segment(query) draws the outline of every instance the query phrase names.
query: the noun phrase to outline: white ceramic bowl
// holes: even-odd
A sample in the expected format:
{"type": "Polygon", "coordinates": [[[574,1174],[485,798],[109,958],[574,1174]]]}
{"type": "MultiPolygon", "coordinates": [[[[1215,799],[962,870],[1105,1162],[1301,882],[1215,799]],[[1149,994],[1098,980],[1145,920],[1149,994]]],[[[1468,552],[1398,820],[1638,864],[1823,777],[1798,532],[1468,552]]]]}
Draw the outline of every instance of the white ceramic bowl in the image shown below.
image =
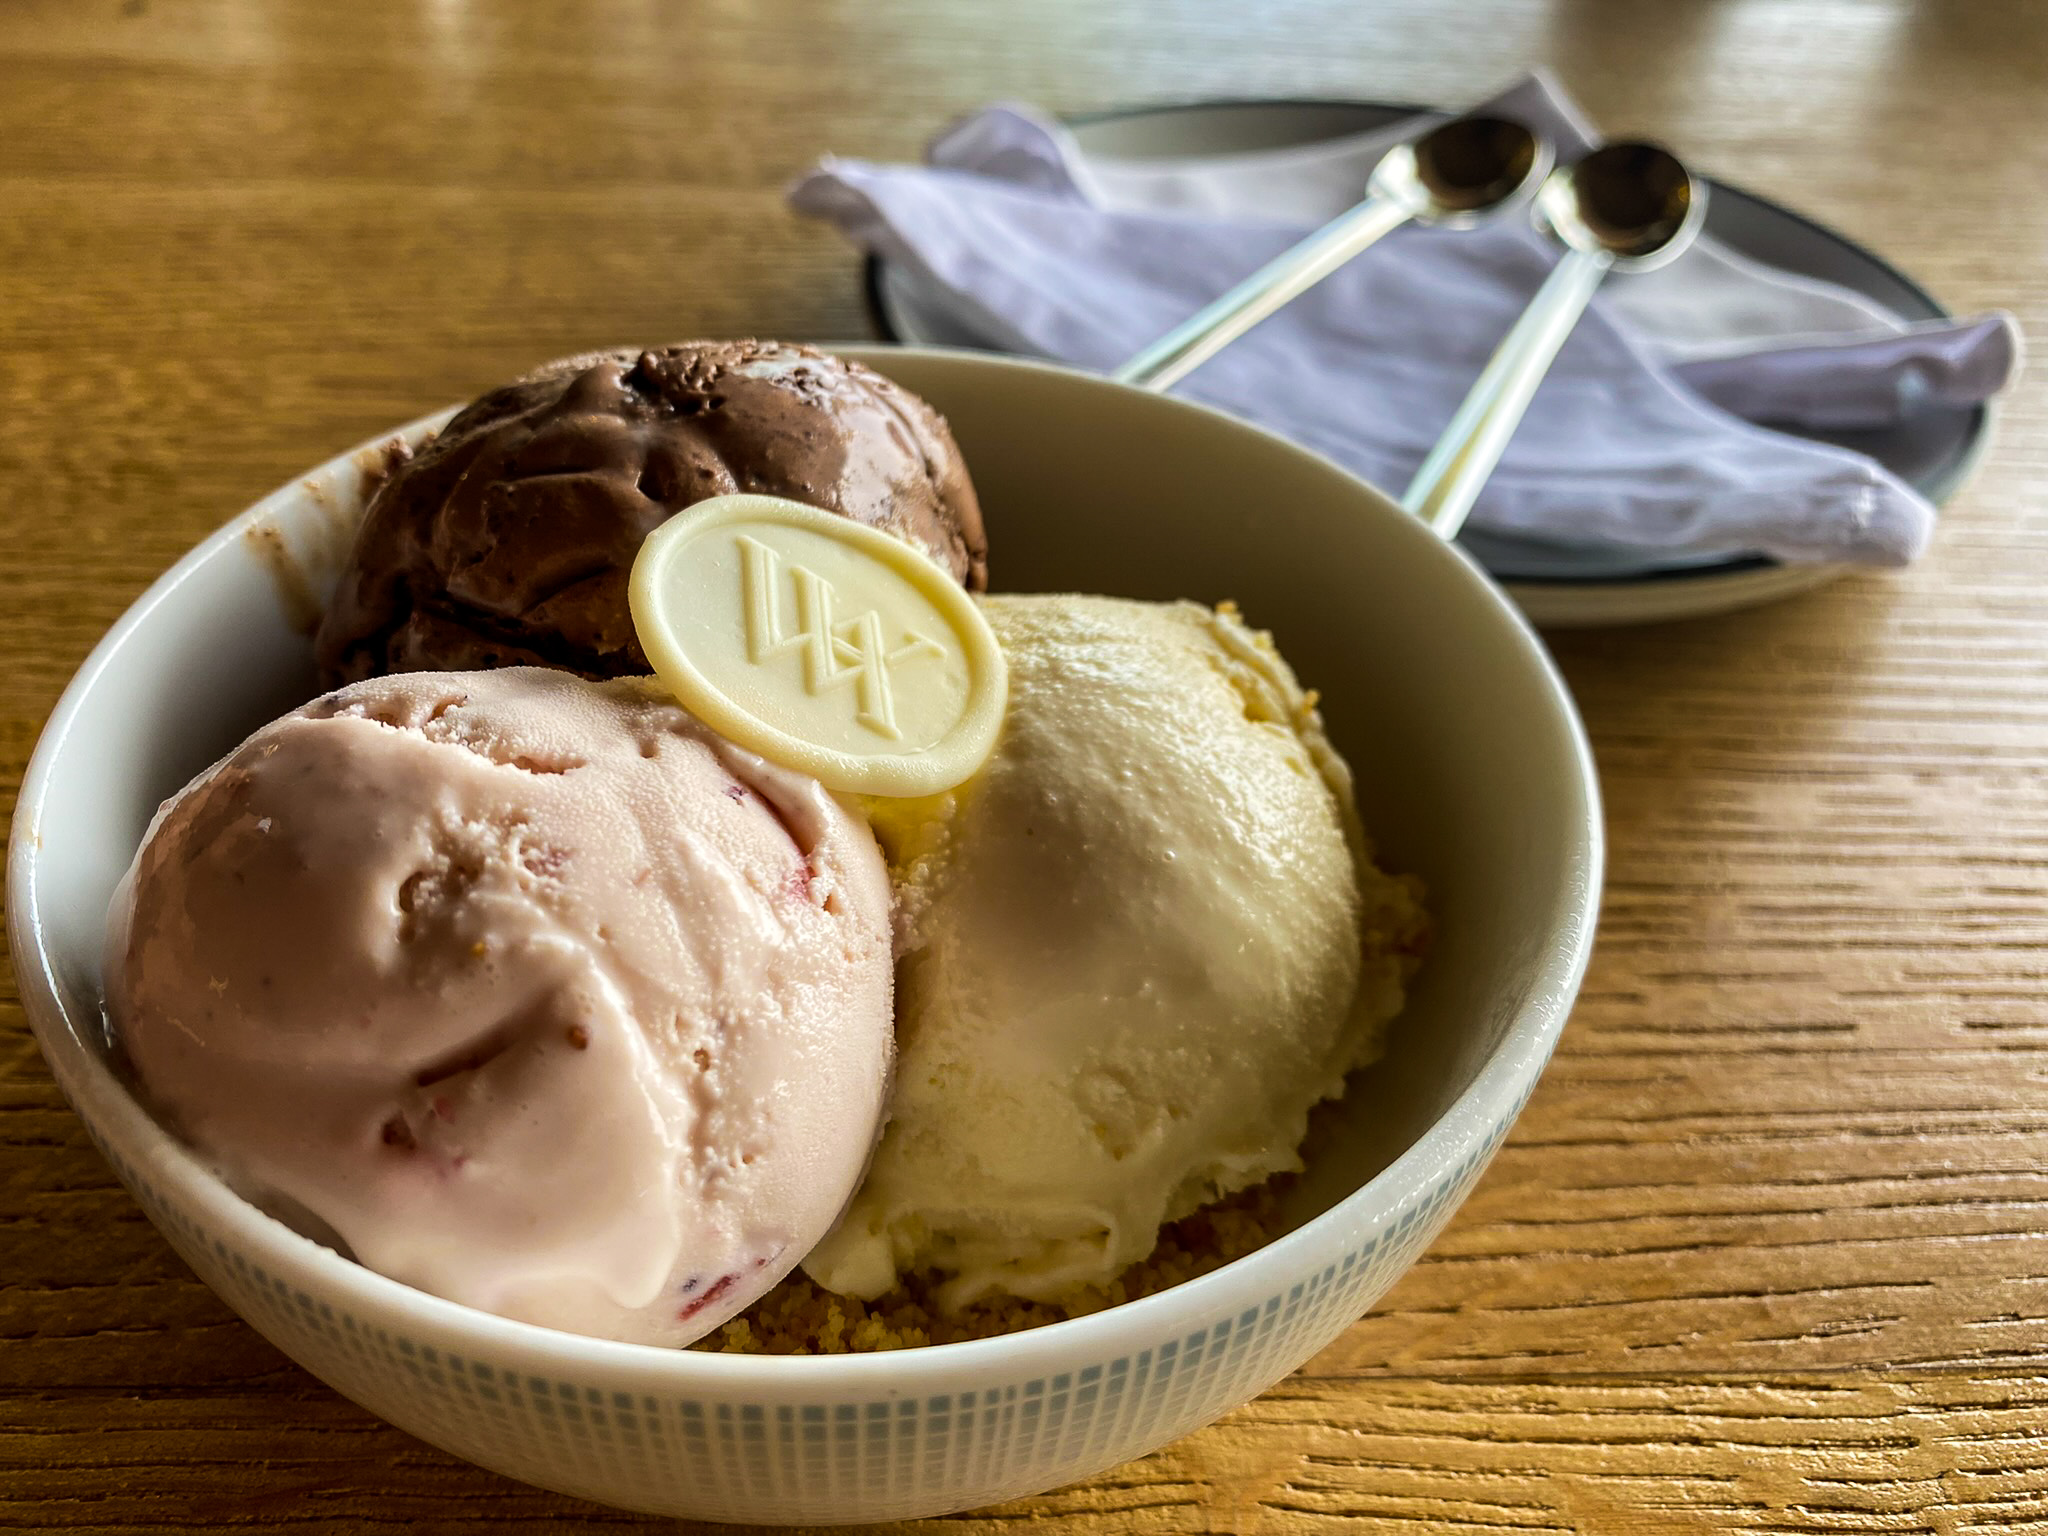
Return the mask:
{"type": "Polygon", "coordinates": [[[99,958],[107,899],[158,801],[247,732],[312,692],[306,613],[330,586],[354,519],[365,451],[336,459],[263,501],[190,553],[134,605],[83,666],[51,718],[24,781],[10,849],[8,923],[27,1013],[54,1074],[126,1185],[190,1266],[260,1332],[322,1379],[380,1416],[460,1456],[538,1485],[651,1512],[760,1523],[850,1522],[933,1515],[1046,1489],[1145,1453],[1241,1404],[1308,1359],[1378,1298],[1436,1233],[1488,1162],[1534,1085],[1568,1012],[1588,954],[1598,896],[1601,838],[1593,766],[1565,689],[1529,629],[1477,570],[1370,488],[1301,448],[1202,408],[1049,367],[960,353],[846,347],[932,401],[951,419],[987,508],[998,587],[1238,600],[1325,698],[1331,732],[1357,771],[1362,809],[1391,864],[1423,875],[1440,933],[1386,1061],[1356,1084],[1296,1194],[1297,1229],[1258,1252],[1172,1291],[1078,1320],[998,1339],[856,1358],[740,1358],[605,1343],[498,1320],[390,1282],[297,1235],[234,1197],[140,1110],[103,1061],[99,958]]]}

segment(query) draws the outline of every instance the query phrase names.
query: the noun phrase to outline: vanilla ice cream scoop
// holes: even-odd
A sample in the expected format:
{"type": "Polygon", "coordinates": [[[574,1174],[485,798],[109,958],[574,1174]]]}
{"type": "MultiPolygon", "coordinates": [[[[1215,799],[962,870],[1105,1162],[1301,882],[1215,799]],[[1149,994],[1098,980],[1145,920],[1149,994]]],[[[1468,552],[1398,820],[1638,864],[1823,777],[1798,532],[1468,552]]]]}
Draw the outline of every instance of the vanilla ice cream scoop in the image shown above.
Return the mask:
{"type": "Polygon", "coordinates": [[[1003,738],[983,772],[944,797],[869,806],[899,879],[898,1072],[891,1117],[868,1176],[843,1220],[804,1264],[825,1287],[874,1298],[910,1271],[937,1271],[942,1304],[956,1307],[993,1292],[1053,1301],[1081,1286],[1106,1284],[1153,1248],[1160,1227],[1217,1197],[1295,1167],[1309,1109],[1376,1053],[1424,928],[1413,885],[1374,869],[1358,827],[1347,769],[1326,741],[1313,707],[1268,639],[1226,611],[1088,597],[989,597],[983,607],[1007,654],[1011,690],[1003,738]]]}
{"type": "Polygon", "coordinates": [[[833,1223],[863,1173],[881,1121],[891,1056],[890,893],[880,854],[865,824],[813,781],[732,747],[644,682],[591,683],[563,673],[521,668],[484,673],[418,673],[351,685],[266,726],[162,808],[114,906],[107,971],[109,1017],[147,1098],[242,1194],[337,1241],[365,1265],[428,1292],[510,1317],[599,1337],[675,1345],[704,1334],[776,1283],[833,1223]]]}

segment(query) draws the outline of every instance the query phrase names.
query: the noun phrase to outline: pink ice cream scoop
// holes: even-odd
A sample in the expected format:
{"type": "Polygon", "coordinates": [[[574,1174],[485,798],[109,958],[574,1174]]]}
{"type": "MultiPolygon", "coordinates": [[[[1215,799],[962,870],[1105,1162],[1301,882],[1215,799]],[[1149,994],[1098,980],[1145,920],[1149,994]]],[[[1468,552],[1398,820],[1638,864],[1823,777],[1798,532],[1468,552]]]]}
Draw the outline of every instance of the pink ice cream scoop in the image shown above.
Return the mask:
{"type": "Polygon", "coordinates": [[[107,971],[110,1018],[147,1098],[242,1193],[399,1281],[495,1313],[579,1333],[672,1346],[691,1341],[748,1305],[791,1269],[834,1222],[863,1174],[882,1120],[892,1047],[889,883],[868,827],[813,780],[768,764],[715,735],[647,684],[523,669],[393,676],[347,687],[266,726],[162,808],[113,908],[107,971]]]}

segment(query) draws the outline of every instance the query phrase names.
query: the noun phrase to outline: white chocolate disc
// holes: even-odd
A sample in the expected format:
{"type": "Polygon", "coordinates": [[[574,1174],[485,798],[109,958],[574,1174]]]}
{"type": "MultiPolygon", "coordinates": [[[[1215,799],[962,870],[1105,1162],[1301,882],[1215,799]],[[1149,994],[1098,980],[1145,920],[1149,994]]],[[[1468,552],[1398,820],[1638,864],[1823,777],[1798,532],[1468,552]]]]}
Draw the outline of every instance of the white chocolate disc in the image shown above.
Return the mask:
{"type": "Polygon", "coordinates": [[[951,788],[974,774],[994,748],[1006,702],[1008,672],[995,637],[972,598],[935,562],[899,538],[814,507],[767,496],[733,494],[688,506],[645,539],[632,571],[628,598],[638,637],[656,674],[686,708],[724,736],[770,760],[810,773],[830,789],[894,797],[922,796],[951,788]]]}

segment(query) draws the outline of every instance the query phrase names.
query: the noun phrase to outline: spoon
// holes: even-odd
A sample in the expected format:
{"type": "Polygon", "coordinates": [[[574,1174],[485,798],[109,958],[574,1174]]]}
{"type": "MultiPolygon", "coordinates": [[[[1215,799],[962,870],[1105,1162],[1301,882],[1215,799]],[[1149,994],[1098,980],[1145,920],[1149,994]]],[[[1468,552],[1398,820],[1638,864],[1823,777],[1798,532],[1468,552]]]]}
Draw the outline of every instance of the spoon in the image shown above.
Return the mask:
{"type": "Polygon", "coordinates": [[[1127,361],[1113,376],[1120,382],[1163,391],[1262,320],[1396,228],[1409,221],[1466,228],[1526,199],[1550,169],[1554,155],[1549,142],[1523,125],[1502,118],[1475,115],[1457,118],[1387,152],[1370,175],[1367,198],[1271,261],[1127,361]]]}
{"type": "Polygon", "coordinates": [[[1642,140],[1611,143],[1550,174],[1536,198],[1535,218],[1567,251],[1487,364],[1402,497],[1402,504],[1447,541],[1456,537],[1556,355],[1608,272],[1646,272],[1672,261],[1694,242],[1704,219],[1707,189],[1667,150],[1642,140]]]}

